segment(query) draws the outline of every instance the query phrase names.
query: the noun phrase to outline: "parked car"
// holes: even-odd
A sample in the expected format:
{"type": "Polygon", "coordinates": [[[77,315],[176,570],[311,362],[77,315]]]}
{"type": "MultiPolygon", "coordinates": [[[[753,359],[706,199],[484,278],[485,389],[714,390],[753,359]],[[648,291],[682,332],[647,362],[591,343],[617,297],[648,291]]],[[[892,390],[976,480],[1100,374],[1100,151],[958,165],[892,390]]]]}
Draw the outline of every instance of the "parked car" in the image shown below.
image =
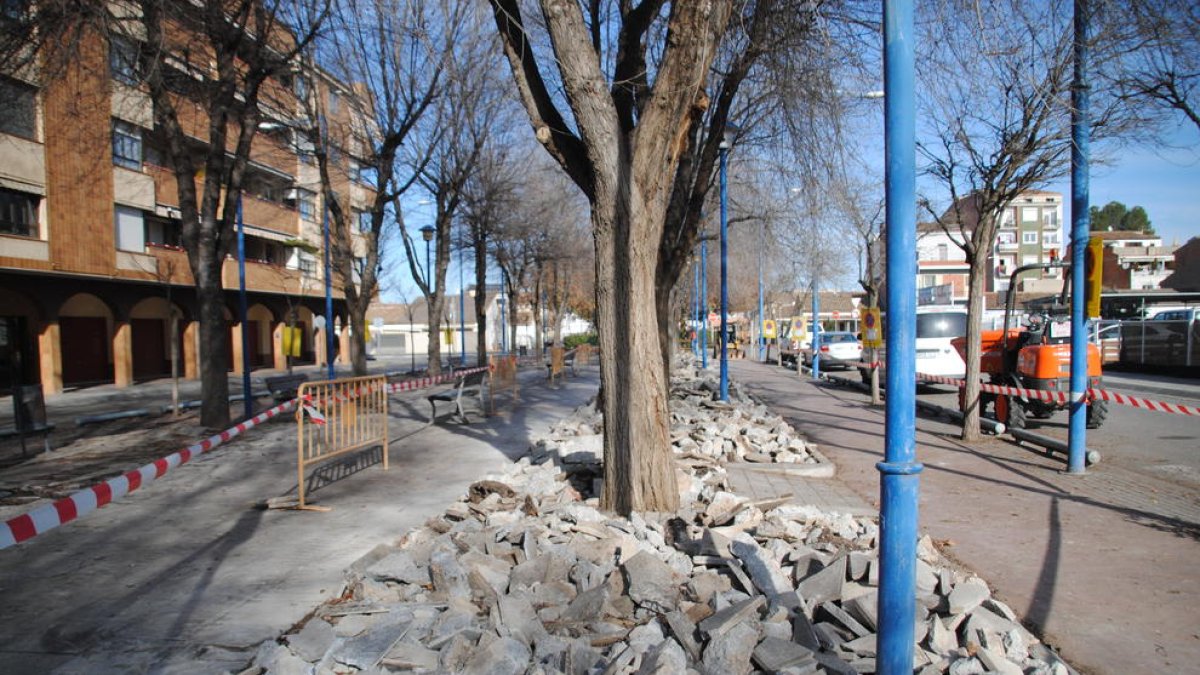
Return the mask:
{"type": "Polygon", "coordinates": [[[1093,342],[1100,346],[1102,363],[1107,364],[1116,362],[1120,360],[1121,340],[1121,328],[1122,322],[1117,320],[1098,320],[1094,325],[1091,337],[1093,342]]]}
{"type": "MultiPolygon", "coordinates": [[[[819,339],[820,363],[822,368],[837,366],[844,369],[849,368],[851,363],[861,361],[862,355],[862,347],[855,333],[837,331],[821,332],[819,339]]],[[[811,350],[804,352],[804,365],[812,365],[811,350]]]]}

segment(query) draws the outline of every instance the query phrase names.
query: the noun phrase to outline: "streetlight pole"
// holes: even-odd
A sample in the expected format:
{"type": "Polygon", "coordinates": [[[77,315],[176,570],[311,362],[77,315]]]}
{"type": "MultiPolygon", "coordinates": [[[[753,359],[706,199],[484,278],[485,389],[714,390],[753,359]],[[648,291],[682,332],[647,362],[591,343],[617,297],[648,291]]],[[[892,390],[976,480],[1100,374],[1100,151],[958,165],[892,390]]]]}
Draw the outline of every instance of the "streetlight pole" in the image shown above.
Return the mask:
{"type": "Polygon", "coordinates": [[[764,311],[763,280],[763,226],[760,220],[759,242],[758,251],[758,314],[759,324],[758,328],[759,332],[759,363],[765,362],[766,342],[764,329],[765,325],[764,311]]]}
{"type": "Polygon", "coordinates": [[[464,254],[465,246],[460,249],[460,300],[459,304],[460,314],[460,367],[466,367],[465,317],[465,302],[466,290],[464,284],[464,269],[465,265],[464,258],[464,254]]]}
{"type": "Polygon", "coordinates": [[[700,270],[695,253],[693,251],[692,260],[694,267],[691,312],[691,344],[693,356],[698,356],[699,345],[700,317],[700,270]]]}
{"type": "Polygon", "coordinates": [[[332,291],[329,212],[326,202],[328,198],[322,194],[323,220],[325,304],[327,379],[335,380],[333,318],[332,291]]]}
{"type": "Polygon", "coordinates": [[[708,370],[708,342],[709,324],[708,315],[709,311],[707,291],[707,239],[702,239],[701,244],[701,304],[700,311],[703,329],[701,336],[702,369],[708,370]]]}
{"type": "MultiPolygon", "coordinates": [[[[427,224],[419,229],[425,243],[426,255],[426,267],[425,271],[426,281],[426,287],[431,295],[434,288],[430,255],[430,245],[436,231],[435,227],[429,224],[427,224]]],[[[426,300],[427,318],[428,325],[431,331],[433,330],[434,320],[433,310],[427,296],[426,300]]],[[[427,363],[427,372],[432,364],[427,363]]]]}
{"type": "Polygon", "coordinates": [[[245,249],[242,195],[239,190],[237,206],[237,241],[239,276],[239,299],[241,334],[242,372],[242,380],[244,411],[244,418],[248,419],[253,416],[253,399],[251,391],[251,365],[249,355],[249,339],[247,327],[248,313],[246,287],[245,264],[245,249]]]}
{"type": "Polygon", "coordinates": [[[817,260],[813,258],[812,300],[811,298],[813,320],[812,324],[813,334],[810,342],[812,353],[812,377],[815,381],[820,378],[820,329],[819,318],[820,306],[818,286],[817,260]]]}
{"type": "Polygon", "coordinates": [[[719,400],[728,402],[728,335],[727,331],[728,321],[728,290],[727,267],[728,246],[727,235],[727,159],[729,147],[728,133],[720,145],[720,246],[721,256],[720,267],[721,307],[720,330],[720,343],[721,347],[720,366],[719,400]]]}
{"type": "Polygon", "coordinates": [[[1072,217],[1071,239],[1072,249],[1070,289],[1072,297],[1070,307],[1071,341],[1069,382],[1071,399],[1069,410],[1068,447],[1068,473],[1078,475],[1085,473],[1087,404],[1085,397],[1088,384],[1087,355],[1087,319],[1085,308],[1085,257],[1090,227],[1089,198],[1089,167],[1090,133],[1088,67],[1088,40],[1090,31],[1087,0],[1074,0],[1074,68],[1072,90],[1071,123],[1072,137],[1071,165],[1072,217]]]}
{"type": "Polygon", "coordinates": [[[919,476],[923,468],[916,460],[915,434],[916,380],[915,336],[916,220],[916,140],[914,42],[914,3],[910,0],[885,0],[883,5],[885,90],[885,145],[887,305],[889,313],[887,325],[888,366],[886,371],[885,460],[876,465],[881,475],[879,622],[877,666],[881,675],[913,672],[916,581],[916,548],[918,532],[919,476]]]}

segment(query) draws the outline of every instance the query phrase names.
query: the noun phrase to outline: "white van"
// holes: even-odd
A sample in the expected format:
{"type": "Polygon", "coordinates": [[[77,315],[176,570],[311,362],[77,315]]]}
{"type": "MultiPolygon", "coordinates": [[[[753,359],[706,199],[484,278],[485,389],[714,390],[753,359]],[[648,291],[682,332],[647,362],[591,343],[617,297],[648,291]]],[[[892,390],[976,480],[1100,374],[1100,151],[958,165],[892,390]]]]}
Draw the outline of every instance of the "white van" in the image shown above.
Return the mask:
{"type": "Polygon", "coordinates": [[[915,348],[916,352],[916,372],[951,378],[965,378],[966,368],[965,363],[951,343],[954,338],[965,336],[967,331],[967,311],[964,307],[928,306],[916,308],[915,348]]]}

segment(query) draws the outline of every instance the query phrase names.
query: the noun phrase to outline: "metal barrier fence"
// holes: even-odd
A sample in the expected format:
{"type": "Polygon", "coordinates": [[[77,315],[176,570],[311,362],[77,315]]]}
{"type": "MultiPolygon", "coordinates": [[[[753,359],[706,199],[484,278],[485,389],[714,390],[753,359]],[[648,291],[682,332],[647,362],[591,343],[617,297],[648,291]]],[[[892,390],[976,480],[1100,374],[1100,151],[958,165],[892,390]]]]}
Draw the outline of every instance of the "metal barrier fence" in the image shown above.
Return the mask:
{"type": "Polygon", "coordinates": [[[519,401],[519,383],[517,378],[518,362],[518,357],[514,355],[489,356],[490,379],[488,388],[489,413],[494,414],[496,410],[498,397],[507,394],[513,404],[519,401]]]}
{"type": "Polygon", "coordinates": [[[592,344],[585,343],[578,346],[576,349],[575,363],[577,367],[589,365],[593,349],[592,344]]]}
{"type": "Polygon", "coordinates": [[[305,502],[305,473],[309,466],[339,455],[379,445],[381,449],[383,468],[388,470],[388,398],[389,386],[385,376],[372,376],[329,381],[305,382],[296,393],[300,405],[296,413],[298,428],[298,503],[295,508],[313,510],[329,510],[324,507],[308,506],[305,502]]]}
{"type": "Polygon", "coordinates": [[[565,365],[565,356],[566,352],[563,347],[552,347],[550,351],[550,357],[548,377],[551,382],[556,377],[561,377],[563,373],[565,365]]]}

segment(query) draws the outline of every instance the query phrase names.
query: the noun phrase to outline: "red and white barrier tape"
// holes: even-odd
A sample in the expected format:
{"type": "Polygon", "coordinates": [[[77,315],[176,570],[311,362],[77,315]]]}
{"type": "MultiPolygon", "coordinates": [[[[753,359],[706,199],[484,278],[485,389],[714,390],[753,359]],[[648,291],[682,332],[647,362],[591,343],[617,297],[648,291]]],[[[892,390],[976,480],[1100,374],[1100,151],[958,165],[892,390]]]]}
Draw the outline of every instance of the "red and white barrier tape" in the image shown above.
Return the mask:
{"type": "MultiPolygon", "coordinates": [[[[1200,416],[1200,407],[1194,407],[1178,404],[1152,400],[1100,389],[1089,388],[1086,393],[1090,400],[1101,400],[1146,410],[1193,416],[1200,416]]],[[[983,383],[979,386],[983,392],[1030,398],[1061,404],[1069,403],[1069,392],[1061,391],[1039,390],[983,383]]],[[[960,388],[965,386],[965,380],[933,375],[917,372],[916,376],[919,380],[950,385],[960,388]]],[[[870,368],[869,364],[859,362],[850,365],[870,368]]]]}
{"type": "MultiPolygon", "coordinates": [[[[269,409],[237,425],[161,459],[58,500],[6,521],[0,529],[0,550],[13,546],[98,509],[161,477],[171,469],[186,463],[194,457],[208,452],[262,423],[294,408],[297,400],[291,400],[269,409]]],[[[441,376],[388,385],[390,391],[413,390],[456,379],[461,376],[487,371],[489,367],[485,366],[441,376]]],[[[360,388],[356,393],[361,393],[365,390],[360,388]]]]}
{"type": "Polygon", "coordinates": [[[100,508],[113,501],[164,475],[168,470],[186,463],[196,456],[206,453],[231,440],[246,431],[294,407],[295,400],[280,404],[228,429],[166,457],[58,500],[6,521],[0,529],[0,550],[29,539],[100,508]]]}

